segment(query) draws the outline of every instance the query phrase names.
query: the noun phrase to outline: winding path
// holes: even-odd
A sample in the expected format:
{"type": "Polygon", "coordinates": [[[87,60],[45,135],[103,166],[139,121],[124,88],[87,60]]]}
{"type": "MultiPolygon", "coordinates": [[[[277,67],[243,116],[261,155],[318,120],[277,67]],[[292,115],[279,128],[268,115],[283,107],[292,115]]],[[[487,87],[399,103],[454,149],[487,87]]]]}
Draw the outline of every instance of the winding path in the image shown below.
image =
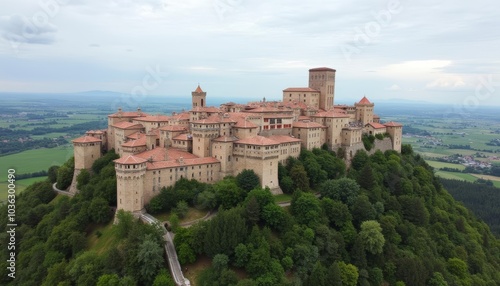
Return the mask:
{"type": "Polygon", "coordinates": [[[186,278],[184,276],[177,256],[172,237],[169,231],[155,218],[147,213],[141,214],[141,219],[146,222],[150,224],[159,224],[162,228],[165,234],[164,235],[165,243],[164,247],[167,255],[170,271],[175,282],[179,286],[191,286],[190,281],[186,278]]]}
{"type": "Polygon", "coordinates": [[[72,197],[76,194],[73,193],[70,193],[70,192],[58,189],[56,185],[58,183],[54,183],[52,186],[53,189],[56,193],[67,196],[72,197]]]}

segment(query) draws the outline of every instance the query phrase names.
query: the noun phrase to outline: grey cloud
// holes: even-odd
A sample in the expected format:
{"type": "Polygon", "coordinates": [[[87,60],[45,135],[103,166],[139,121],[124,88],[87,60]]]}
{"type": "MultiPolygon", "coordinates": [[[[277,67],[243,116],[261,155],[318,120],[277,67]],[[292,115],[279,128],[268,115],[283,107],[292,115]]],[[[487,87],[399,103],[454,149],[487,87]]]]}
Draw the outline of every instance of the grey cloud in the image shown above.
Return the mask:
{"type": "Polygon", "coordinates": [[[50,23],[39,23],[22,15],[14,15],[0,18],[0,29],[2,38],[13,43],[47,44],[51,44],[55,42],[55,36],[57,31],[57,27],[50,23]]]}

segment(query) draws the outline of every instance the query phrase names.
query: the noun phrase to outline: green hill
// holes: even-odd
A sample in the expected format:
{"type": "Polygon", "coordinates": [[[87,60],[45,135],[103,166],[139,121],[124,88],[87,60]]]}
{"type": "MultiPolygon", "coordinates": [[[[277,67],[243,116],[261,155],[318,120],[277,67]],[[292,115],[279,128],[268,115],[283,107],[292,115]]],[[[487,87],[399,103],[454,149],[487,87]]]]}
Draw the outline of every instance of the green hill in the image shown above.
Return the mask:
{"type": "MultiPolygon", "coordinates": [[[[172,187],[163,189],[147,208],[151,211],[171,211],[180,215],[187,205],[205,209],[219,209],[217,216],[187,228],[175,227],[175,243],[180,261],[186,268],[210,257],[212,263],[191,281],[193,285],[415,285],[500,285],[500,241],[491,232],[487,224],[478,219],[445,190],[429,165],[406,144],[401,154],[391,151],[369,155],[358,151],[348,170],[335,153],[324,150],[303,151],[299,159],[291,159],[286,166],[279,166],[280,185],[292,198],[290,206],[282,207],[276,203],[269,190],[254,187],[252,174],[230,177],[211,185],[184,180],[172,187]]],[[[31,185],[16,200],[16,217],[18,225],[16,232],[16,279],[8,278],[7,260],[9,253],[5,247],[1,251],[1,285],[170,285],[161,248],[161,236],[156,228],[135,222],[127,213],[121,213],[119,225],[99,228],[110,222],[109,206],[115,204],[116,194],[112,158],[109,154],[95,166],[94,175],[87,174],[79,177],[81,193],[73,198],[59,198],[53,203],[54,194],[48,181],[31,185]]],[[[0,235],[3,245],[7,245],[9,238],[5,232],[0,235]]],[[[0,226],[6,229],[6,216],[0,218],[0,226]]]]}

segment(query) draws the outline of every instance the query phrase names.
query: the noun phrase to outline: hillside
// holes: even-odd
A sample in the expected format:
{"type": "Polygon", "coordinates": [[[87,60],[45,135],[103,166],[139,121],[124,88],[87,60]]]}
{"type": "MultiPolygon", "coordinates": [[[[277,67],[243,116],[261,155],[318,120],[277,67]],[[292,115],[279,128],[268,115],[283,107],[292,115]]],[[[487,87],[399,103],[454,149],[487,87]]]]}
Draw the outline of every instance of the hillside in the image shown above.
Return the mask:
{"type": "MultiPolygon", "coordinates": [[[[213,262],[192,281],[194,285],[449,285],[500,285],[500,241],[490,231],[489,227],[451,197],[422,158],[405,145],[401,154],[391,151],[369,155],[358,151],[348,170],[335,153],[318,149],[302,152],[299,160],[289,160],[287,165],[279,167],[280,186],[293,197],[290,207],[280,207],[267,189],[255,188],[255,178],[249,171],[234,178],[229,177],[212,185],[183,180],[171,188],[163,189],[147,208],[150,212],[173,211],[178,214],[189,205],[204,209],[218,209],[218,215],[188,228],[174,226],[176,247],[180,261],[189,268],[198,260],[209,259],[213,262]]],[[[108,205],[113,205],[116,198],[111,159],[110,155],[95,163],[94,175],[79,176],[82,192],[74,198],[61,198],[54,201],[49,182],[38,183],[26,189],[17,200],[17,240],[19,249],[16,279],[7,278],[6,263],[2,261],[2,285],[96,285],[150,285],[157,280],[170,281],[156,252],[161,243],[154,228],[135,223],[124,214],[122,221],[113,231],[119,236],[115,244],[99,250],[99,254],[85,244],[95,227],[110,222],[108,205]],[[151,271],[141,265],[152,265],[151,271]]],[[[6,261],[8,252],[2,248],[1,260],[6,261]]],[[[7,221],[2,216],[0,224],[5,229],[7,221]]],[[[1,236],[3,246],[8,238],[4,232],[1,236]]]]}

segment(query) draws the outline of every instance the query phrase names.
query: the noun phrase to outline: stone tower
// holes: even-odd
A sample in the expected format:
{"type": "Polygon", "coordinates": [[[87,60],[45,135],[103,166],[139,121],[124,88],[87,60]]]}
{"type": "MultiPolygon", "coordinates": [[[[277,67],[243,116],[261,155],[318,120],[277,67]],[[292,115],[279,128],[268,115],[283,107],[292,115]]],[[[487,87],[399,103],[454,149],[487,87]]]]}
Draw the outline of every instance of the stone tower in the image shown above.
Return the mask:
{"type": "Polygon", "coordinates": [[[132,155],[128,155],[114,161],[115,165],[117,184],[117,210],[121,209],[135,213],[142,212],[144,203],[144,185],[146,170],[146,166],[147,160],[132,155]]]}
{"type": "Polygon", "coordinates": [[[199,157],[211,157],[211,141],[214,139],[219,137],[220,123],[218,122],[207,119],[202,119],[200,120],[194,121],[191,125],[192,140],[193,144],[193,149],[192,153],[199,157]]]}
{"type": "Polygon", "coordinates": [[[315,68],[309,70],[309,87],[316,90],[320,91],[319,108],[326,110],[333,108],[334,102],[335,75],[336,71],[337,70],[325,67],[315,68]]]}
{"type": "Polygon", "coordinates": [[[389,122],[383,125],[385,125],[386,126],[387,132],[390,136],[392,141],[392,149],[398,152],[401,152],[402,136],[402,130],[403,126],[401,124],[394,122],[389,122]]]}
{"type": "Polygon", "coordinates": [[[199,85],[198,85],[195,91],[192,92],[192,107],[193,109],[199,107],[205,107],[206,105],[206,92],[203,91],[199,85]]]}
{"type": "Polygon", "coordinates": [[[74,148],[74,162],[75,166],[73,178],[71,186],[69,191],[72,193],[77,193],[76,179],[80,172],[84,169],[90,170],[94,162],[101,157],[102,140],[91,136],[83,136],[72,141],[74,148]]]}
{"type": "Polygon", "coordinates": [[[355,103],[356,115],[356,120],[362,122],[363,126],[364,126],[369,123],[373,122],[373,117],[374,103],[371,103],[365,96],[357,103],[355,103]]]}

